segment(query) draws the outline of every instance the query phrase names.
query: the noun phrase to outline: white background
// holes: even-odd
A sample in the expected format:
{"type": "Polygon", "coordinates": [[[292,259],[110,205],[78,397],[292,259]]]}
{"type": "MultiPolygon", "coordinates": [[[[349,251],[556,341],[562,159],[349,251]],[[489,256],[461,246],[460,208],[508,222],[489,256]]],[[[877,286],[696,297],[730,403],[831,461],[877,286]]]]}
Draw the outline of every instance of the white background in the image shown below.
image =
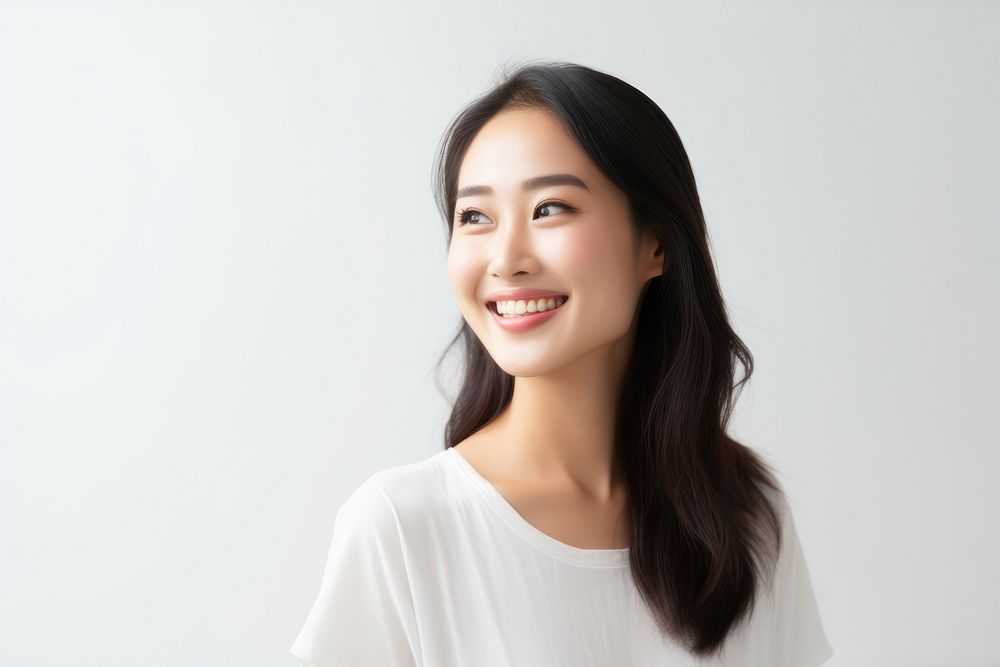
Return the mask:
{"type": "Polygon", "coordinates": [[[754,353],[758,368],[740,403],[733,433],[777,466],[790,496],[834,656],[829,665],[999,665],[1000,613],[997,344],[1000,339],[1000,167],[1000,8],[992,2],[647,3],[494,3],[4,2],[0,9],[0,665],[292,665],[289,648],[317,592],[337,507],[371,473],[440,452],[449,403],[435,386],[433,366],[461,318],[447,279],[445,233],[431,197],[431,161],[445,125],[466,101],[488,89],[503,63],[551,59],[579,62],[625,78],[659,103],[677,127],[695,169],[723,287],[736,328],[754,353]]]}

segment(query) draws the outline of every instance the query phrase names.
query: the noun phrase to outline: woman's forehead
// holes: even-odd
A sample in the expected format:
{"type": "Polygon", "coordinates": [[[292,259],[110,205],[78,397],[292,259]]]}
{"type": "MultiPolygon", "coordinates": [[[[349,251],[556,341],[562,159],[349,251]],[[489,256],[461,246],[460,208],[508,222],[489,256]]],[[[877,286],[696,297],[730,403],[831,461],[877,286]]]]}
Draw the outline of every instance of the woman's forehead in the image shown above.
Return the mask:
{"type": "Polygon", "coordinates": [[[472,141],[463,159],[459,172],[457,185],[460,190],[475,186],[486,186],[498,193],[521,194],[525,181],[547,175],[564,174],[574,175],[592,191],[602,177],[586,154],[558,122],[540,111],[519,110],[502,112],[487,122],[472,141]]]}

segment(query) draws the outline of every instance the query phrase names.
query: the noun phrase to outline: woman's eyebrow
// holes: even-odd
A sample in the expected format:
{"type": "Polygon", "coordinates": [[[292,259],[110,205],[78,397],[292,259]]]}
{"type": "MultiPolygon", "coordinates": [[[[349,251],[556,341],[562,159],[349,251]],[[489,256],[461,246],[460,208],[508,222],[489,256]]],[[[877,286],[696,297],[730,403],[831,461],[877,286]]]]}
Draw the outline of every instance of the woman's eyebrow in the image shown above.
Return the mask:
{"type": "MultiPolygon", "coordinates": [[[[579,187],[589,191],[589,187],[585,184],[583,180],[576,176],[571,174],[552,174],[548,175],[535,177],[525,180],[522,184],[522,190],[528,191],[556,185],[571,185],[579,187]]],[[[458,191],[456,199],[469,196],[492,194],[495,192],[492,187],[484,185],[470,185],[462,188],[458,191]]]]}

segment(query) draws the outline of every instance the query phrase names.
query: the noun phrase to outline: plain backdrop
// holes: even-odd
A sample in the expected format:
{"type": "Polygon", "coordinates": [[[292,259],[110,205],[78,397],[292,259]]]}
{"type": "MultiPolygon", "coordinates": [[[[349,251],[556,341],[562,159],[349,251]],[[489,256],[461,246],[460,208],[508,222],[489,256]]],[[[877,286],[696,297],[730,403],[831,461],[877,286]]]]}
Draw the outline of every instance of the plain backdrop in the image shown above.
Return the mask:
{"type": "Polygon", "coordinates": [[[718,269],[735,326],[758,365],[733,422],[733,434],[768,457],[787,486],[834,656],[829,665],[1000,665],[1000,508],[997,392],[1000,288],[1000,5],[988,2],[535,3],[47,2],[0,3],[0,665],[291,666],[288,650],[317,592],[337,508],[359,483],[378,470],[424,459],[441,450],[449,398],[435,387],[434,365],[462,317],[447,280],[445,234],[431,195],[432,160],[446,123],[508,63],[563,59],[605,70],[639,87],[666,111],[684,141],[697,177],[718,269]]]}

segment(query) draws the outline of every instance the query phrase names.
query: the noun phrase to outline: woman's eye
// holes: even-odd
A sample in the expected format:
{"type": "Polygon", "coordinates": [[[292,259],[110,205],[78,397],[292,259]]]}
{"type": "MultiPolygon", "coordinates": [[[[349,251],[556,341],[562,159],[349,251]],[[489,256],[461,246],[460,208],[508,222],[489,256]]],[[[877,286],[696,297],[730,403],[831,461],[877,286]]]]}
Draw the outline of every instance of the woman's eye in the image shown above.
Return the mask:
{"type": "MultiPolygon", "coordinates": [[[[478,217],[474,223],[470,216],[484,216],[480,211],[473,209],[464,209],[458,214],[457,219],[460,225],[472,223],[477,226],[479,226],[478,217]]],[[[536,209],[536,212],[543,210],[547,210],[552,207],[561,208],[568,212],[576,210],[565,204],[553,201],[542,202],[536,209]]],[[[540,217],[552,217],[551,213],[540,217]]]]}
{"type": "Polygon", "coordinates": [[[458,214],[457,218],[461,226],[470,222],[469,217],[474,215],[479,216],[483,215],[482,213],[476,210],[472,209],[464,209],[458,214]]]}
{"type": "MultiPolygon", "coordinates": [[[[562,208],[566,210],[570,210],[569,206],[556,202],[543,202],[535,211],[539,211],[543,209],[547,209],[554,206],[558,208],[562,208]]],[[[544,217],[551,217],[551,215],[541,216],[544,217]]]]}

